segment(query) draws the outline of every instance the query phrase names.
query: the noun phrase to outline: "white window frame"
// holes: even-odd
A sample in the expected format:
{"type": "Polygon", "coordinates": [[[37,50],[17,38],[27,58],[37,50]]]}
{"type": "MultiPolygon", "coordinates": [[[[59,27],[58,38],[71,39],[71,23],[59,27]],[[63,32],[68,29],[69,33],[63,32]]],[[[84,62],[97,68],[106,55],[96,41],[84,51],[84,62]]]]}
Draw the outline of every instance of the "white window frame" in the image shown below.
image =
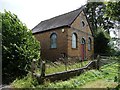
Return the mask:
{"type": "Polygon", "coordinates": [[[77,35],[78,34],[74,33],[72,35],[72,48],[77,48],[77,35]]]}

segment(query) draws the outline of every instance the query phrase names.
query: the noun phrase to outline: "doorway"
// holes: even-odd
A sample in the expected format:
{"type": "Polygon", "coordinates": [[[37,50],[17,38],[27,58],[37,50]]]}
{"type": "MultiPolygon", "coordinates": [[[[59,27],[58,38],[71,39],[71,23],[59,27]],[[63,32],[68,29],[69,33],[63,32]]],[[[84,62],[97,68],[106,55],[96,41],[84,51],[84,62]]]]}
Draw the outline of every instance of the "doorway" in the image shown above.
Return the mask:
{"type": "Polygon", "coordinates": [[[81,54],[82,60],[85,60],[86,54],[86,43],[84,38],[82,38],[81,43],[81,54]]]}

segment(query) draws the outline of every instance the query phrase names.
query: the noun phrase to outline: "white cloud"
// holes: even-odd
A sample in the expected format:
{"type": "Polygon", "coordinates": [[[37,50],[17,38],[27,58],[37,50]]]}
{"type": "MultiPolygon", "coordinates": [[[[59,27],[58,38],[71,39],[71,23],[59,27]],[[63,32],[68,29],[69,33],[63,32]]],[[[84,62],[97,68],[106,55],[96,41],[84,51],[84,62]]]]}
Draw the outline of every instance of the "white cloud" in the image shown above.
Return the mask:
{"type": "Polygon", "coordinates": [[[51,18],[58,15],[71,11],[81,7],[82,4],[83,6],[86,2],[86,0],[0,0],[1,5],[2,3],[2,8],[0,4],[0,10],[3,11],[5,9],[11,11],[11,12],[16,14],[20,19],[23,23],[25,23],[28,27],[29,28],[31,29],[41,21],[47,19],[51,18]]]}

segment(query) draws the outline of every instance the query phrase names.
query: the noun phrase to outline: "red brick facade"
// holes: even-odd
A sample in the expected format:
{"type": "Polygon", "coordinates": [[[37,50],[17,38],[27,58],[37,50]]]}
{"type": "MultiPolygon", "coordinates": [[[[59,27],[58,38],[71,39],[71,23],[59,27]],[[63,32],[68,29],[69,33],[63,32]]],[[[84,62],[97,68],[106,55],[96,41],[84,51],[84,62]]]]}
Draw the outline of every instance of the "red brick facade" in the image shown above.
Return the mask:
{"type": "Polygon", "coordinates": [[[85,16],[83,10],[79,15],[69,27],[67,26],[54,29],[48,30],[44,32],[34,34],[34,36],[38,39],[36,40],[40,41],[41,47],[41,55],[42,59],[55,60],[60,58],[64,55],[63,54],[68,57],[75,57],[81,59],[82,59],[82,40],[84,37],[85,43],[85,48],[84,52],[85,50],[84,56],[85,58],[83,59],[89,59],[93,56],[94,52],[94,44],[93,46],[94,39],[88,23],[85,16]],[[50,37],[52,33],[56,33],[57,37],[57,48],[50,48],[50,37]],[[75,33],[77,37],[77,48],[72,48],[72,34],[75,33]],[[88,39],[90,38],[92,43],[91,44],[91,50],[88,50],[88,39]],[[82,25],[83,23],[81,22],[84,22],[84,26],[82,25]]]}

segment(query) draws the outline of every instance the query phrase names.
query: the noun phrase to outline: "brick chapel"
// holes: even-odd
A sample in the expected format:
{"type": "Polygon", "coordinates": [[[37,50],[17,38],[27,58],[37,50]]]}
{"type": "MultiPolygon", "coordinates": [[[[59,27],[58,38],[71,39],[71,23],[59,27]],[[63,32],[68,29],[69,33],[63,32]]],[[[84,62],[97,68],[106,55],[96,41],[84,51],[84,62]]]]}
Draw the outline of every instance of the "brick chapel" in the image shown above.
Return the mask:
{"type": "Polygon", "coordinates": [[[72,58],[77,58],[81,60],[90,59],[93,57],[94,51],[94,39],[92,29],[91,29],[86,15],[84,9],[84,7],[82,7],[78,9],[52,18],[44,21],[42,21],[32,29],[32,32],[34,36],[35,36],[38,41],[40,41],[41,49],[41,58],[44,59],[51,60],[55,60],[59,59],[63,57],[72,58]]]}

